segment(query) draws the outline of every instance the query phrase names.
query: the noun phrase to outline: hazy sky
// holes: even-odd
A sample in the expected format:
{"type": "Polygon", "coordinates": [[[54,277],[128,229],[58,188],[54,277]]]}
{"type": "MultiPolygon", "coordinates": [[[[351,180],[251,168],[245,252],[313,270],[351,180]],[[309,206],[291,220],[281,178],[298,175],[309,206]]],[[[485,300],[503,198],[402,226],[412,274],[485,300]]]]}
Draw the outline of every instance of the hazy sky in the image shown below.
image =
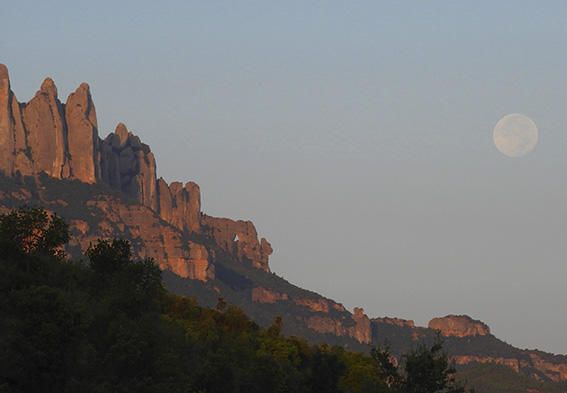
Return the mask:
{"type": "Polygon", "coordinates": [[[370,316],[399,316],[425,325],[431,317],[463,312],[488,323],[497,336],[515,345],[567,353],[567,174],[567,3],[563,1],[405,2],[348,1],[47,1],[0,1],[0,61],[9,66],[13,87],[20,101],[29,100],[45,76],[53,76],[63,99],[83,81],[90,82],[103,137],[121,120],[151,146],[157,157],[159,174],[169,180],[196,180],[201,186],[206,213],[253,220],[261,234],[273,242],[272,270],[292,282],[344,303],[347,307],[362,306],[370,316]],[[503,115],[518,112],[531,117],[540,129],[540,142],[533,154],[515,160],[499,153],[492,143],[492,128],[503,115]]]}

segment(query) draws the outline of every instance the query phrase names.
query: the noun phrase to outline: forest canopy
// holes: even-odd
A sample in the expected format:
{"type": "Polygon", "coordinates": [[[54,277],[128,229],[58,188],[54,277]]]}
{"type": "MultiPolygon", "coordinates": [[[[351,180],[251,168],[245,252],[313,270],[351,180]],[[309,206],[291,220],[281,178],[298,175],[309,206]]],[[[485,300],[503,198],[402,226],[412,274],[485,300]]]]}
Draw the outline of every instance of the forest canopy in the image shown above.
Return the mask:
{"type": "Polygon", "coordinates": [[[456,393],[466,391],[454,381],[454,372],[439,340],[431,346],[419,346],[398,360],[394,359],[386,348],[376,348],[369,354],[351,352],[339,347],[312,345],[297,337],[284,337],[281,333],[281,318],[276,318],[270,327],[262,328],[253,322],[239,309],[220,300],[215,310],[199,307],[193,299],[170,294],[162,286],[160,270],[152,259],[135,259],[126,240],[101,240],[91,246],[82,260],[71,260],[64,253],[64,245],[69,239],[68,227],[61,218],[42,209],[23,208],[0,216],[0,393],[41,392],[82,392],[255,393],[283,392],[328,393],[456,393]]]}

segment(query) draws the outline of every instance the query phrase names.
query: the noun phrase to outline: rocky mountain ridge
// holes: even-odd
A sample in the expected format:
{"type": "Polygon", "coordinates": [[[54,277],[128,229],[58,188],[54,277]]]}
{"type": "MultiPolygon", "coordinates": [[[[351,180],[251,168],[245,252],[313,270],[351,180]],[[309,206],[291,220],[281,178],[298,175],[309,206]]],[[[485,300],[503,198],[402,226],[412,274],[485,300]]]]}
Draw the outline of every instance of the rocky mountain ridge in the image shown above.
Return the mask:
{"type": "MultiPolygon", "coordinates": [[[[3,209],[31,203],[45,206],[59,213],[69,221],[73,236],[69,249],[79,255],[97,238],[125,237],[131,241],[137,256],[154,258],[163,270],[172,272],[176,277],[203,282],[215,298],[227,296],[215,287],[218,274],[227,274],[227,269],[219,268],[223,261],[242,264],[270,274],[269,258],[273,250],[268,240],[259,237],[254,224],[250,221],[213,217],[202,212],[200,189],[196,183],[167,182],[157,176],[156,160],[149,146],[145,144],[122,123],[104,139],[100,138],[95,107],[88,84],[82,83],[62,104],[53,80],[47,77],[33,98],[28,103],[19,103],[11,88],[7,67],[0,64],[0,153],[2,157],[0,172],[5,176],[0,198],[3,209]]],[[[298,309],[307,311],[299,323],[317,335],[336,335],[359,344],[371,344],[369,318],[359,309],[353,314],[334,302],[305,294],[279,296],[269,289],[246,282],[246,296],[251,303],[268,305],[284,299],[298,309]],[[308,313],[320,313],[326,316],[312,315],[308,313]]]]}
{"type": "MultiPolygon", "coordinates": [[[[33,98],[27,103],[19,103],[11,89],[8,68],[0,64],[0,154],[3,158],[0,162],[0,171],[9,176],[37,176],[42,173],[56,179],[77,180],[88,184],[103,183],[131,198],[155,212],[161,219],[186,233],[207,234],[228,251],[234,251],[239,260],[247,260],[260,269],[269,271],[269,257],[273,250],[269,242],[263,238],[259,239],[254,223],[207,216],[201,213],[201,199],[199,186],[193,182],[168,184],[163,178],[157,178],[156,160],[149,146],[145,144],[122,123],[104,139],[99,138],[96,111],[88,83],[82,83],[63,103],[59,100],[56,86],[51,78],[46,78],[33,98]]],[[[166,255],[166,263],[176,267],[182,263],[178,256],[171,260],[166,255]]],[[[205,258],[203,249],[194,252],[205,258]]]]}
{"type": "Polygon", "coordinates": [[[368,350],[371,345],[388,342],[396,354],[423,340],[431,340],[438,331],[446,338],[449,351],[456,364],[490,364],[501,365],[540,380],[567,381],[567,357],[517,349],[495,338],[486,324],[466,316],[451,315],[431,320],[428,327],[416,327],[413,321],[386,317],[370,319],[360,307],[351,313],[340,303],[294,286],[270,272],[269,257],[273,251],[271,244],[259,236],[253,222],[208,216],[202,212],[200,188],[196,183],[167,182],[157,176],[156,160],[149,146],[145,144],[122,123],[104,139],[99,137],[95,105],[88,84],[82,83],[62,104],[53,80],[47,77],[33,98],[28,103],[19,103],[11,89],[7,67],[0,66],[0,212],[26,204],[40,205],[60,214],[69,222],[73,237],[68,251],[78,255],[98,238],[124,237],[130,240],[137,256],[154,258],[164,272],[165,284],[175,293],[196,297],[203,305],[214,306],[220,296],[239,306],[260,324],[267,325],[277,316],[283,316],[285,333],[303,336],[314,341],[333,343],[360,350],[368,350]]]}

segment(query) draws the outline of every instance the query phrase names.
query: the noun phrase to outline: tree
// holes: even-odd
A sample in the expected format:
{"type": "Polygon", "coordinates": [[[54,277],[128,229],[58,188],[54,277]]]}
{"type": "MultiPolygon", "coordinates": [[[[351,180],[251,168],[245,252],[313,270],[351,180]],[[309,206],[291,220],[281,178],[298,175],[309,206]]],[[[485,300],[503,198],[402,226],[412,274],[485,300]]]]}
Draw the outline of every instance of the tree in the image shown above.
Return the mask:
{"type": "Polygon", "coordinates": [[[100,275],[107,275],[124,270],[131,262],[132,256],[130,244],[127,240],[119,239],[114,239],[110,240],[100,240],[93,245],[90,245],[86,252],[90,262],[90,266],[94,272],[100,275]]]}
{"type": "Polygon", "coordinates": [[[410,352],[404,356],[404,372],[405,376],[403,392],[408,393],[464,393],[465,389],[457,384],[454,377],[456,371],[450,364],[447,356],[443,349],[443,345],[442,341],[438,336],[431,347],[421,345],[416,349],[410,352]]]}
{"type": "Polygon", "coordinates": [[[39,255],[43,254],[60,258],[64,256],[63,245],[69,241],[69,233],[67,224],[59,217],[55,214],[48,213],[46,210],[38,208],[30,208],[24,207],[0,216],[0,247],[6,252],[11,254],[16,253],[21,253],[31,255],[39,255]]]}
{"type": "Polygon", "coordinates": [[[400,365],[396,365],[396,361],[391,355],[387,347],[373,349],[372,356],[377,365],[379,377],[385,384],[388,392],[397,393],[464,393],[465,389],[456,382],[454,377],[456,370],[451,366],[447,355],[443,350],[443,343],[439,335],[433,344],[429,346],[422,344],[402,357],[400,365]]]}

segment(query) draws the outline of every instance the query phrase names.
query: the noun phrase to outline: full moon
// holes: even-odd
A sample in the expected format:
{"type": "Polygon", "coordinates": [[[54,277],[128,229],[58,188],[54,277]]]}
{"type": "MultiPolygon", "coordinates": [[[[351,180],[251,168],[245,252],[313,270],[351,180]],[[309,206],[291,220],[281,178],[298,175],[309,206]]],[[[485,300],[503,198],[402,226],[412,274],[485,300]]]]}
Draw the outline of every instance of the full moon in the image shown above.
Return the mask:
{"type": "Polygon", "coordinates": [[[521,114],[514,113],[505,116],[500,119],[494,128],[493,135],[494,144],[500,152],[510,157],[521,157],[531,152],[536,146],[538,142],[538,130],[536,125],[533,120],[526,116],[521,114]]]}

